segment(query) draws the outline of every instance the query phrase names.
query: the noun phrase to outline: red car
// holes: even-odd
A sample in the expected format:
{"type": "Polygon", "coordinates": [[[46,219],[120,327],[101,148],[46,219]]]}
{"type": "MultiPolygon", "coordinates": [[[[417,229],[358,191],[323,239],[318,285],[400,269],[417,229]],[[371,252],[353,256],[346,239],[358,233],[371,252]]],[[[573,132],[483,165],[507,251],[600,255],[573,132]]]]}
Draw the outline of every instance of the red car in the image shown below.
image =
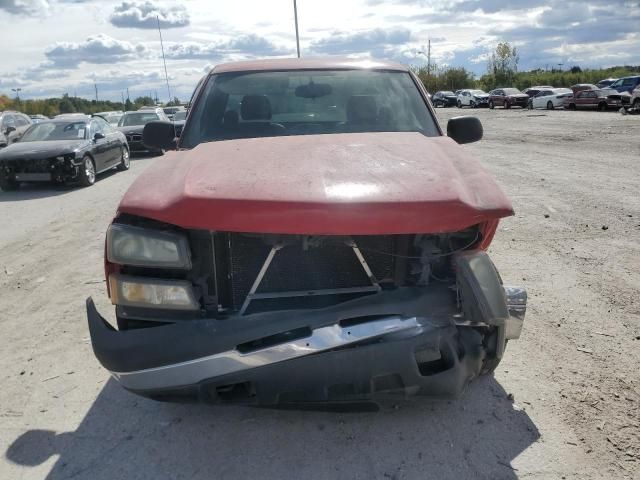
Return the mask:
{"type": "Polygon", "coordinates": [[[523,108],[526,108],[528,103],[529,97],[528,95],[515,88],[498,88],[489,92],[489,108],[493,109],[496,106],[502,106],[507,109],[516,106],[523,108]]]}
{"type": "Polygon", "coordinates": [[[623,104],[619,94],[616,92],[611,90],[607,91],[603,90],[584,90],[578,92],[574,95],[566,98],[564,107],[571,110],[582,109],[596,109],[601,111],[605,111],[609,109],[619,109],[623,104]],[[610,95],[611,92],[615,95],[610,95]]]}
{"type": "Polygon", "coordinates": [[[177,142],[171,122],[151,122],[144,128],[144,144],[170,151],[136,180],[124,197],[107,232],[105,267],[109,294],[115,307],[117,329],[101,317],[91,299],[86,300],[92,345],[97,358],[127,390],[162,400],[191,394],[205,400],[266,405],[374,400],[381,394],[456,396],[478,375],[492,371],[503,356],[507,340],[518,338],[524,320],[526,293],[522,288],[504,286],[486,251],[501,219],[514,214],[510,201],[470,153],[457,144],[480,140],[483,128],[475,117],[449,119],[446,136],[438,123],[422,83],[404,65],[353,60],[282,59],[217,65],[198,85],[183,132],[177,142]]]}

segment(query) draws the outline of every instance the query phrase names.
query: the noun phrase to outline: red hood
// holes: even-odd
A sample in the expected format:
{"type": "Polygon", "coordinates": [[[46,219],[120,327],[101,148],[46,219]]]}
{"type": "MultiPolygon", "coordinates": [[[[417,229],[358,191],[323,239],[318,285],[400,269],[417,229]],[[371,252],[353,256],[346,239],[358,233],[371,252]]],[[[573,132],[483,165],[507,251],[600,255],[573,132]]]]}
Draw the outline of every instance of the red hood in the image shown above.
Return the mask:
{"type": "Polygon", "coordinates": [[[130,188],[120,204],[119,211],[189,228],[222,231],[328,235],[361,234],[435,233],[459,230],[480,223],[512,215],[512,205],[495,182],[468,152],[447,137],[428,138],[418,133],[358,133],[245,139],[204,143],[188,151],[170,152],[147,169],[130,188]]]}

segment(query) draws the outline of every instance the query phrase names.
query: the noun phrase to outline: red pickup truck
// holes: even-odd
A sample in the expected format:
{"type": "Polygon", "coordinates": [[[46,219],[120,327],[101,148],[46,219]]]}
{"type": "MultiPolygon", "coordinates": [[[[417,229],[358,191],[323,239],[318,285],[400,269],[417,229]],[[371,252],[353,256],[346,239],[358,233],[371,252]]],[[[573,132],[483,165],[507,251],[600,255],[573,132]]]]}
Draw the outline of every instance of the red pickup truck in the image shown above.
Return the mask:
{"type": "Polygon", "coordinates": [[[107,232],[105,266],[109,296],[116,309],[117,326],[106,322],[88,298],[87,309],[92,345],[98,359],[125,388],[142,395],[165,400],[190,395],[208,401],[269,405],[375,401],[383,394],[455,396],[476,376],[493,371],[502,357],[508,340],[520,336],[526,305],[526,290],[505,286],[486,252],[501,218],[514,214],[510,201],[470,153],[458,144],[480,140],[483,127],[475,117],[451,118],[445,135],[435,116],[423,86],[410,69],[392,62],[286,59],[219,64],[199,83],[180,139],[170,122],[151,122],[144,128],[144,144],[169,151],[136,180],[124,197],[107,232]]]}

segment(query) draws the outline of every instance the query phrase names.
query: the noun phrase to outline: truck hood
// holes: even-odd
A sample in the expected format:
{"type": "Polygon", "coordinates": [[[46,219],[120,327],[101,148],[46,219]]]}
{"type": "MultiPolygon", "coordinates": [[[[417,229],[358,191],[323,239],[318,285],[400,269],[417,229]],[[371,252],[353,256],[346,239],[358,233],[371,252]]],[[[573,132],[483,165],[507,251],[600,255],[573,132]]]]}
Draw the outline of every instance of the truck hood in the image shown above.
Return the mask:
{"type": "Polygon", "coordinates": [[[476,224],[513,215],[512,205],[495,182],[466,150],[447,137],[426,137],[418,133],[382,133],[378,132],[243,139],[203,143],[190,150],[170,152],[143,173],[128,190],[119,207],[119,212],[150,218],[186,228],[238,232],[329,235],[348,235],[419,233],[439,233],[459,230],[476,224]]]}

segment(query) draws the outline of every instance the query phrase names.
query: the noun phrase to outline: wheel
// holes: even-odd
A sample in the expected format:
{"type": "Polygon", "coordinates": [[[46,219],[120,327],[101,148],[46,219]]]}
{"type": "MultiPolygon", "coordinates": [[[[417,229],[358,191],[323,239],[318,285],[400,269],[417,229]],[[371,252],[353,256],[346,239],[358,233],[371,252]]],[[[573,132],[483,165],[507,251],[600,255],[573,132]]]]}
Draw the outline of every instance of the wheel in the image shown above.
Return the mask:
{"type": "Polygon", "coordinates": [[[576,105],[574,103],[570,103],[572,104],[569,104],[569,110],[576,110],[576,105]]]}
{"type": "Polygon", "coordinates": [[[476,108],[476,104],[472,99],[470,102],[470,108],[476,108]]]}
{"type": "Polygon", "coordinates": [[[457,103],[457,108],[462,108],[462,104],[460,100],[458,100],[457,103]]]}
{"type": "Polygon", "coordinates": [[[121,146],[121,161],[119,165],[117,166],[117,170],[121,171],[125,171],[129,169],[130,167],[130,159],[129,152],[127,148],[123,146],[122,148],[121,146]]]}
{"type": "Polygon", "coordinates": [[[80,166],[79,177],[79,182],[81,185],[86,187],[94,184],[96,179],[96,173],[95,166],[93,161],[89,155],[85,155],[80,166]]]}
{"type": "Polygon", "coordinates": [[[604,102],[602,102],[598,104],[598,110],[601,111],[606,111],[607,109],[607,104],[604,102]]]}
{"type": "MultiPolygon", "coordinates": [[[[501,361],[501,358],[497,358],[495,354],[497,349],[497,343],[498,339],[497,332],[492,332],[483,338],[483,343],[488,355],[483,361],[480,373],[482,375],[487,375],[493,373],[501,361]]],[[[504,340],[503,353],[508,344],[508,340],[504,340]]]]}
{"type": "Polygon", "coordinates": [[[533,110],[533,105],[531,101],[530,100],[527,104],[527,106],[529,110],[533,110]]]}
{"type": "Polygon", "coordinates": [[[546,106],[547,110],[553,110],[554,108],[554,106],[552,102],[550,101],[548,101],[546,106]]]}
{"type": "Polygon", "coordinates": [[[489,107],[490,109],[494,109],[495,107],[495,106],[493,102],[494,101],[489,101],[489,107]]]}
{"type": "Polygon", "coordinates": [[[14,191],[18,189],[20,184],[19,182],[14,179],[9,179],[2,175],[0,175],[0,189],[4,191],[14,191]]]}
{"type": "Polygon", "coordinates": [[[511,104],[509,102],[505,101],[504,106],[505,109],[509,109],[511,108],[511,104]]]}
{"type": "Polygon", "coordinates": [[[633,108],[637,110],[640,110],[640,98],[636,98],[633,103],[633,108]]]}

